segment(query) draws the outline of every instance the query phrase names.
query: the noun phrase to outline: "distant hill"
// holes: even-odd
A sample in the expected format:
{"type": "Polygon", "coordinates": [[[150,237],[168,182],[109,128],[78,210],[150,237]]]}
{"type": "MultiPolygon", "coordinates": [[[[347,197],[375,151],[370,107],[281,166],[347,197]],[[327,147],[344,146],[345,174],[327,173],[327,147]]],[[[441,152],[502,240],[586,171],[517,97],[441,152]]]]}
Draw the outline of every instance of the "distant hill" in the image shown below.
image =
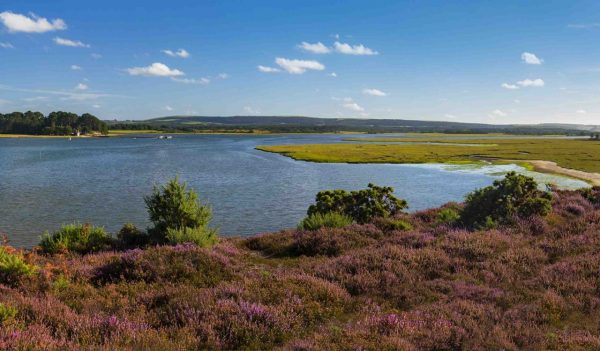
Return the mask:
{"type": "Polygon", "coordinates": [[[459,133],[478,133],[505,132],[509,133],[534,134],[560,133],[581,134],[594,130],[600,130],[600,126],[588,125],[566,124],[505,125],[440,121],[432,121],[393,119],[320,118],[299,116],[231,116],[227,117],[211,116],[168,116],[138,121],[108,121],[114,129],[146,129],[207,130],[258,129],[277,132],[322,132],[357,131],[377,133],[388,132],[436,132],[459,133]]]}

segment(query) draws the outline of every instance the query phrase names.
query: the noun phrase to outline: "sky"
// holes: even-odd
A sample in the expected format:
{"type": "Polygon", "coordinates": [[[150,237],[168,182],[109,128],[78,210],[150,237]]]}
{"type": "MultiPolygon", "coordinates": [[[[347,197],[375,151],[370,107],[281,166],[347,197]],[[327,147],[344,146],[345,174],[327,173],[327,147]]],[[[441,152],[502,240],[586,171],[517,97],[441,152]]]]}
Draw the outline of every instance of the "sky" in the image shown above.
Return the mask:
{"type": "Polygon", "coordinates": [[[567,123],[600,124],[600,1],[426,1],[268,1],[159,1],[1,0],[0,5],[0,113],[31,110],[47,113],[57,110],[91,113],[104,119],[143,119],[171,115],[229,116],[234,115],[295,115],[337,118],[382,118],[493,123],[567,123]]]}

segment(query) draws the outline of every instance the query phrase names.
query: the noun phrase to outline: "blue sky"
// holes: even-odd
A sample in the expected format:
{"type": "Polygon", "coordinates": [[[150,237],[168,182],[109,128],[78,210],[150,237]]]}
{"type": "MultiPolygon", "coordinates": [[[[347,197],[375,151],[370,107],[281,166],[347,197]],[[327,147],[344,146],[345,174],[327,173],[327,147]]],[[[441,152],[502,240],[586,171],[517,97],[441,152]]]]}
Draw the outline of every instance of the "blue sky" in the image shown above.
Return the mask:
{"type": "Polygon", "coordinates": [[[392,118],[500,123],[558,122],[600,124],[600,2],[596,1],[183,1],[41,1],[3,0],[0,4],[0,112],[23,110],[89,112],[106,119],[140,119],[169,115],[298,115],[328,117],[392,118]]]}

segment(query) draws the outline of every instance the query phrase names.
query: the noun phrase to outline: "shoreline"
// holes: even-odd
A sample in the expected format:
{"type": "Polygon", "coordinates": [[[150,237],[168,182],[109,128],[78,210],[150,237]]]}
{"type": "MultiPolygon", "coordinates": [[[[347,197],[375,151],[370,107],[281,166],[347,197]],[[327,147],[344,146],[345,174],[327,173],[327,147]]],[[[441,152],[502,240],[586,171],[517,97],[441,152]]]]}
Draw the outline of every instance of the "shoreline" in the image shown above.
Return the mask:
{"type": "Polygon", "coordinates": [[[524,162],[526,162],[533,166],[533,170],[539,172],[559,175],[566,176],[577,179],[585,181],[595,186],[600,186],[600,174],[598,173],[588,172],[566,168],[560,166],[555,162],[551,161],[539,160],[528,160],[524,162]]]}

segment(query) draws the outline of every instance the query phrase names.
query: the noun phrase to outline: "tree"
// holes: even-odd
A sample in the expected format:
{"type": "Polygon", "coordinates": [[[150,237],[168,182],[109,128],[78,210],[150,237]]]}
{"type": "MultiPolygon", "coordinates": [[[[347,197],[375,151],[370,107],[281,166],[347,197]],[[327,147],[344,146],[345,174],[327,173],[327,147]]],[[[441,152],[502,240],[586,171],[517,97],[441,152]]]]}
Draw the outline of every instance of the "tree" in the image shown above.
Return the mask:
{"type": "Polygon", "coordinates": [[[187,189],[186,183],[181,183],[177,177],[170,181],[165,185],[158,187],[154,187],[153,193],[149,196],[145,197],[145,202],[149,213],[150,219],[155,227],[149,229],[149,233],[154,240],[158,243],[166,243],[193,242],[202,246],[206,246],[216,241],[216,230],[209,228],[208,225],[212,217],[212,211],[210,207],[201,203],[198,199],[196,192],[187,189]]]}
{"type": "Polygon", "coordinates": [[[544,216],[548,214],[551,208],[551,193],[538,190],[538,185],[533,178],[517,174],[516,172],[509,172],[504,179],[494,181],[493,185],[479,189],[467,195],[464,208],[461,215],[462,222],[470,227],[479,228],[494,226],[499,223],[509,223],[516,217],[524,218],[536,215],[540,215],[544,216]]]}
{"type": "Polygon", "coordinates": [[[316,196],[316,202],[308,208],[307,214],[310,216],[317,213],[324,214],[334,212],[346,215],[350,217],[359,223],[367,223],[375,217],[388,217],[400,212],[409,206],[405,200],[396,198],[393,194],[394,189],[391,187],[379,187],[369,182],[367,189],[353,191],[339,190],[328,190],[319,192],[316,196]]]}

